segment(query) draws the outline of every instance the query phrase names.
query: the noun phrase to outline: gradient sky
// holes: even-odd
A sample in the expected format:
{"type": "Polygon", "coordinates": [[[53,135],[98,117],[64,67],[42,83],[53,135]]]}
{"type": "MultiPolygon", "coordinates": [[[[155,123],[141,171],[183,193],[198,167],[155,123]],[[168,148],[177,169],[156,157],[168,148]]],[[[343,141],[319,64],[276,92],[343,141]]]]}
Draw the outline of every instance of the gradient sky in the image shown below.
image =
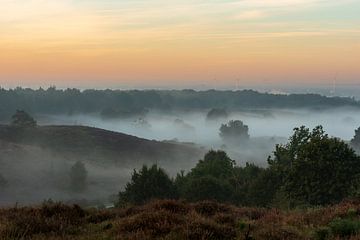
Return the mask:
{"type": "Polygon", "coordinates": [[[191,0],[19,0],[0,0],[0,85],[7,87],[20,85],[33,87],[55,85],[62,87],[78,87],[171,86],[189,87],[194,86],[234,86],[237,81],[241,85],[284,84],[328,84],[337,75],[338,81],[343,83],[360,84],[360,0],[191,0]]]}

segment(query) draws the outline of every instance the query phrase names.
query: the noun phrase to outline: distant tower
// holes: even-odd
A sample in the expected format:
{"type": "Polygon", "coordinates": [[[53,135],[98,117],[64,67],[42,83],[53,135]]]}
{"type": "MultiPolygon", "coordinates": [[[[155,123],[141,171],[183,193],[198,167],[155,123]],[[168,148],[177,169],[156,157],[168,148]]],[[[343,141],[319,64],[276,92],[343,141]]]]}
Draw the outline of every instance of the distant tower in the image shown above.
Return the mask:
{"type": "Polygon", "coordinates": [[[332,90],[330,92],[331,95],[335,96],[336,94],[336,84],[338,76],[338,73],[336,73],[333,79],[332,88],[332,90]]]}
{"type": "Polygon", "coordinates": [[[235,91],[241,90],[240,89],[240,81],[238,77],[236,80],[235,78],[235,91]]]}

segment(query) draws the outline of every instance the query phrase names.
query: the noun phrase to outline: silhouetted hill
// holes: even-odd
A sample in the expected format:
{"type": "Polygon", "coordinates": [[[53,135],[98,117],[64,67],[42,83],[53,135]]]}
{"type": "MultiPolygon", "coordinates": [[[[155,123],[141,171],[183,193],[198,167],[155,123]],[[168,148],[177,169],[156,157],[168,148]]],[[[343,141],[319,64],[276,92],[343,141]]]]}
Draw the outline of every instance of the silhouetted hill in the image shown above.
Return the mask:
{"type": "Polygon", "coordinates": [[[0,125],[0,140],[23,145],[37,146],[55,153],[69,159],[79,159],[101,164],[132,165],[138,163],[142,164],[160,162],[174,163],[184,159],[192,159],[195,161],[203,155],[203,151],[194,145],[169,142],[161,142],[153,140],[148,140],[116,132],[96,128],[81,126],[41,126],[34,128],[16,128],[6,125],[0,125]]]}

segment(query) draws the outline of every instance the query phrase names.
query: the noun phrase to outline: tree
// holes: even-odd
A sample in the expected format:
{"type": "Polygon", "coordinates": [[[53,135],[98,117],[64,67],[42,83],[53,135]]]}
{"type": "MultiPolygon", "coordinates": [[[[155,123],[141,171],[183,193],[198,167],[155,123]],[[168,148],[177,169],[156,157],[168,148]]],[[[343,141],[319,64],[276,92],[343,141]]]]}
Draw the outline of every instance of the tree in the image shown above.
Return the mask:
{"type": "Polygon", "coordinates": [[[237,144],[249,140],[249,130],[248,126],[243,123],[242,121],[238,120],[231,120],[226,124],[222,124],[220,128],[220,132],[219,134],[222,139],[226,142],[232,144],[237,144]]]}
{"type": "Polygon", "coordinates": [[[172,199],[177,198],[177,192],[174,184],[164,170],[156,165],[151,166],[149,169],[145,164],[139,172],[134,169],[130,182],[126,184],[125,190],[119,193],[119,200],[118,205],[123,206],[129,204],[136,204],[136,205],[145,203],[150,200],[155,199],[172,199]]]}
{"type": "Polygon", "coordinates": [[[87,174],[88,174],[84,164],[80,161],[77,161],[72,167],[70,173],[71,189],[76,192],[81,192],[85,190],[87,185],[86,180],[87,182],[87,174]]]}
{"type": "Polygon", "coordinates": [[[181,197],[190,201],[207,200],[232,201],[233,194],[233,186],[231,185],[229,180],[233,177],[234,173],[235,161],[229,158],[224,151],[217,151],[211,150],[205,155],[203,160],[200,160],[194,168],[185,176],[183,172],[177,175],[175,182],[181,197]]]}
{"type": "Polygon", "coordinates": [[[352,147],[357,151],[360,151],[360,126],[359,128],[355,130],[355,134],[353,138],[352,138],[350,142],[352,147]]]}
{"type": "Polygon", "coordinates": [[[210,110],[207,114],[207,115],[206,119],[209,120],[215,120],[224,119],[228,118],[228,114],[226,110],[224,109],[214,108],[210,110]]]}
{"type": "Polygon", "coordinates": [[[269,165],[273,175],[281,179],[282,187],[290,201],[299,201],[306,204],[319,205],[334,203],[338,202],[349,195],[354,187],[359,178],[360,168],[360,159],[350,147],[344,142],[336,138],[329,137],[320,125],[311,131],[303,126],[294,130],[294,134],[290,138],[288,143],[284,145],[277,145],[273,158],[269,158],[269,165]]]}
{"type": "Polygon", "coordinates": [[[183,193],[183,197],[187,200],[191,201],[214,200],[221,202],[230,202],[232,199],[233,189],[228,180],[216,178],[208,175],[200,177],[191,179],[188,183],[183,193]]]}
{"type": "Polygon", "coordinates": [[[17,110],[15,114],[12,116],[11,125],[17,127],[36,127],[37,124],[35,120],[26,112],[22,110],[17,110]]]}
{"type": "Polygon", "coordinates": [[[233,170],[235,166],[235,161],[228,157],[228,155],[223,151],[216,151],[212,150],[205,154],[205,155],[203,160],[199,160],[199,161],[195,167],[190,171],[189,176],[193,177],[197,177],[210,176],[217,178],[228,178],[232,176],[233,174],[233,170]]]}

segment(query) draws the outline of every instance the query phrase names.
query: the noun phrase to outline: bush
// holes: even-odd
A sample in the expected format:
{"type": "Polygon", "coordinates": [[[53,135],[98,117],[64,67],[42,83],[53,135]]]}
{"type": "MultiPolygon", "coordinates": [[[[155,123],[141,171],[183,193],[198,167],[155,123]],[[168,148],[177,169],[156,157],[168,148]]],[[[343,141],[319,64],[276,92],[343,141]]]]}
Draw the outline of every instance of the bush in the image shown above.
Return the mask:
{"type": "Polygon", "coordinates": [[[349,236],[357,234],[360,230],[360,221],[356,220],[348,219],[342,219],[338,218],[329,223],[329,226],[331,230],[333,235],[343,237],[349,237],[349,236]]]}
{"type": "Polygon", "coordinates": [[[15,114],[12,117],[11,121],[11,125],[15,127],[36,127],[37,123],[36,122],[28,113],[22,110],[17,110],[15,114]]]}
{"type": "Polygon", "coordinates": [[[205,176],[197,178],[191,179],[187,185],[186,184],[182,197],[190,201],[213,200],[222,202],[231,201],[232,197],[232,186],[228,182],[209,176],[205,176]]]}
{"type": "Polygon", "coordinates": [[[132,175],[131,180],[126,186],[124,191],[119,193],[119,199],[118,206],[123,206],[129,204],[142,204],[150,200],[155,199],[172,199],[177,198],[177,192],[174,184],[172,181],[162,168],[159,168],[156,164],[151,167],[143,166],[142,168],[138,173],[135,169],[132,175]]]}
{"type": "Polygon", "coordinates": [[[317,240],[325,240],[329,238],[330,236],[330,228],[328,227],[321,227],[317,229],[316,229],[314,233],[314,238],[317,240]]]}

